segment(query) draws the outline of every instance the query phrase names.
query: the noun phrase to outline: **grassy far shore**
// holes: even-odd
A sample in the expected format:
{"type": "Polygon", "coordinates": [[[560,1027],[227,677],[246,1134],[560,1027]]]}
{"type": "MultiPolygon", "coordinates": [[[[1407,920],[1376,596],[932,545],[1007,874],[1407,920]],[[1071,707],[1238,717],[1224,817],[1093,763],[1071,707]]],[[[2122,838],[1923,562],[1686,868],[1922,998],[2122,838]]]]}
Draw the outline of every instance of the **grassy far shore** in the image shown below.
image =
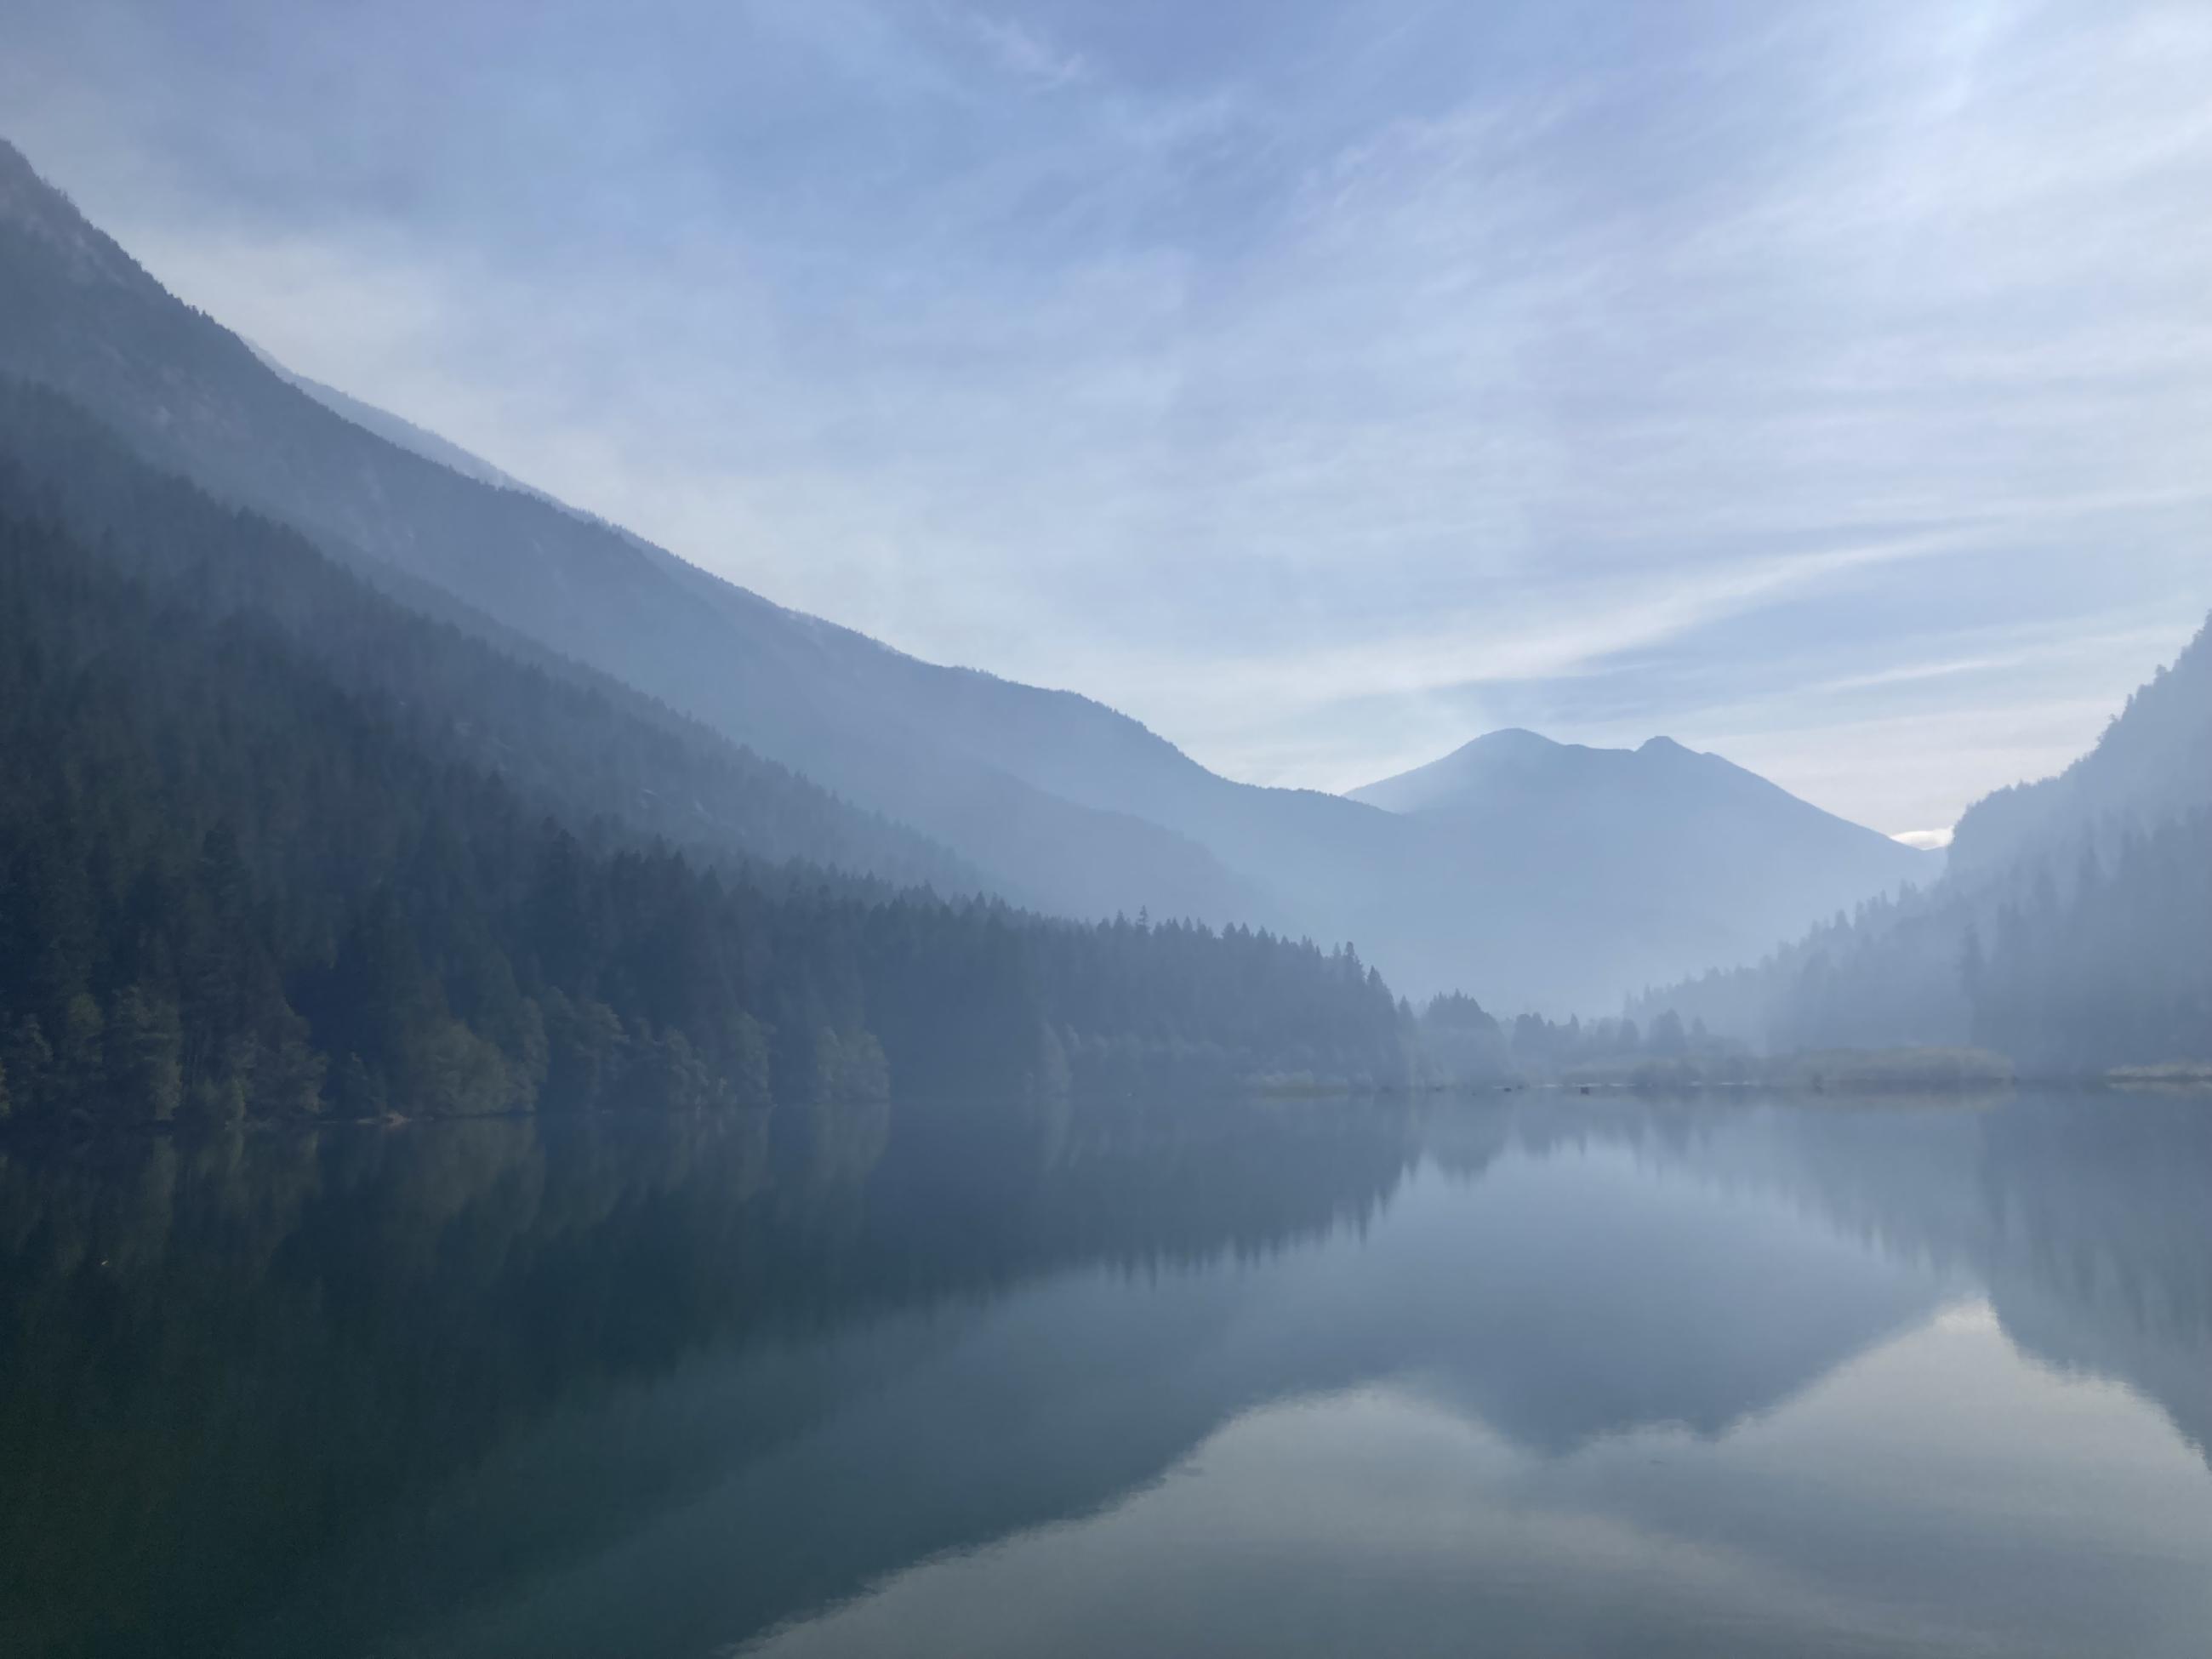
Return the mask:
{"type": "MultiPolygon", "coordinates": [[[[2118,1067],[2099,1073],[2068,1076],[2022,1075],[2004,1055],[1977,1048],[1931,1046],[1870,1050],[1837,1049],[1777,1056],[1726,1054],[1587,1063],[1558,1070],[1428,1078],[1407,1085],[1299,1073],[1261,1074],[1225,1085],[1218,1078],[1186,1091],[1168,1087],[1157,1092],[1266,1099],[1380,1097],[1534,1091],[1587,1094],[1596,1091],[1660,1095],[1744,1090],[1811,1095],[1955,1097],[2004,1091],[2021,1084],[2069,1085],[2142,1090],[2212,1090],[2212,1061],[2181,1061],[2118,1067]]],[[[392,1126],[447,1116],[387,1112],[366,1117],[329,1116],[289,1121],[321,1124],[367,1123],[392,1126]]],[[[1054,1091],[1050,1098],[1062,1109],[1085,1100],[1128,1099],[1156,1090],[1054,1091]]],[[[6,1126],[81,1130],[94,1127],[88,1119],[55,1124],[6,1126]]],[[[467,1115],[467,1121],[539,1115],[511,1110],[467,1115]]],[[[179,1126],[162,1122],[134,1126],[163,1131],[179,1126]]]]}
{"type": "Polygon", "coordinates": [[[1984,1088],[2006,1085],[2018,1080],[2014,1063],[2000,1054],[1972,1047],[1917,1047],[1874,1050],[1823,1050],[1768,1057],[1749,1055],[1692,1056],[1678,1060],[1646,1060],[1629,1068],[1628,1077],[1600,1079],[1578,1075],[1561,1080],[1578,1084],[1604,1081],[1640,1087],[1741,1085],[1801,1090],[1811,1092],[1984,1088]]]}
{"type": "Polygon", "coordinates": [[[1553,1079],[1560,1086],[1661,1091],[1748,1086],[1814,1092],[1880,1092],[1890,1091],[1975,1091],[2037,1082],[2144,1086],[2212,1087],[2212,1062],[2187,1060],[2064,1076],[2022,1073],[2008,1056],[1972,1047],[1909,1047],[1872,1050],[1827,1050],[1775,1056],[1729,1055],[1634,1060],[1572,1068],[1553,1079]]]}
{"type": "Polygon", "coordinates": [[[2121,1086],[2212,1087],[2212,1061],[2177,1061],[2159,1065],[2120,1066],[2106,1073],[2108,1081],[2121,1086]]]}

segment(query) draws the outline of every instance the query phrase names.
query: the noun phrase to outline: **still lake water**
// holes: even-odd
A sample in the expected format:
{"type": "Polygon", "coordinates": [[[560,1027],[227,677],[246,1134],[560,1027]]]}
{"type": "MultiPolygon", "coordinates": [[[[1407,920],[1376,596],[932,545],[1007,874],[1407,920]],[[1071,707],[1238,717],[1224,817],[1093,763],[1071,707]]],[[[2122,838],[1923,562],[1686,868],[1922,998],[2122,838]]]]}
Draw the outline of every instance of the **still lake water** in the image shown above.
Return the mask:
{"type": "Polygon", "coordinates": [[[2023,1096],[1973,1104],[1760,1101],[1688,1104],[1523,1095],[1469,1103],[784,1111],[738,1119],[470,1123],[0,1151],[0,1653],[501,1656],[1331,1654],[2205,1656],[2212,1642],[2212,1098],[2023,1096]]]}

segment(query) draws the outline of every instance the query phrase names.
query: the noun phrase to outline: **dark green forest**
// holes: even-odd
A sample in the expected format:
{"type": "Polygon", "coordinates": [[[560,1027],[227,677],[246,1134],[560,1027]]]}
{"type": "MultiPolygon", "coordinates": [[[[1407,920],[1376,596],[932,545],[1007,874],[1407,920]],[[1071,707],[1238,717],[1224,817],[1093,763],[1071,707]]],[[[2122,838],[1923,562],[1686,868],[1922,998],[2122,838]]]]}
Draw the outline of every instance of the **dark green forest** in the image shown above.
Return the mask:
{"type": "Polygon", "coordinates": [[[505,629],[446,594],[369,563],[339,564],[297,532],[216,502],[191,483],[148,465],[107,428],[57,394],[0,378],[0,451],[36,514],[100,548],[110,561],[157,581],[194,583],[196,604],[215,616],[246,610],[312,647],[314,666],[337,685],[407,712],[413,740],[490,771],[580,830],[665,842],[703,861],[753,868],[797,862],[954,894],[987,890],[987,878],[934,842],[844,800],[639,693],[505,629]]]}
{"type": "Polygon", "coordinates": [[[2212,812],[2198,811],[2120,841],[2109,865],[2087,850],[2064,886],[2045,870],[1999,906],[1985,935],[1978,927],[1966,937],[1959,965],[1975,1041],[2039,1068],[2063,1071],[2212,1058],[2212,812]]]}
{"type": "Polygon", "coordinates": [[[1972,1043],[2008,1056],[2027,1073],[2076,1076],[2125,1066],[2212,1060],[2212,812],[2197,811],[2150,829],[2109,834],[2104,849],[2078,844],[2069,862],[2039,857],[1996,879],[1872,902],[1750,967],[1719,972],[1639,999],[1633,1012],[1648,1020],[1673,1014],[1773,1052],[1972,1043]]]}
{"type": "Polygon", "coordinates": [[[1770,1053],[1969,1043],[2007,1055],[2026,1073],[2074,1076],[2119,1067],[2212,1064],[2212,623],[2206,624],[2175,659],[2133,695],[2092,750],[2057,776],[2000,791],[1974,805],[1959,823],[1946,878],[1929,889],[1873,899],[1747,966],[1717,971],[1632,1000],[1629,1012],[1647,1022],[1666,1012],[1770,1053]]]}
{"type": "MultiPolygon", "coordinates": [[[[396,595],[296,534],[151,468],[88,416],[51,393],[0,382],[0,1110],[22,1123],[712,1106],[913,1093],[1101,1091],[1275,1084],[1367,1086],[1622,1074],[1743,1054],[1978,1043],[2038,1072],[2077,1072],[2212,1055],[2212,816],[2197,811],[2145,830],[2075,808],[2081,830],[1977,879],[1874,902],[1759,963],[1645,996],[1617,1019],[1500,1022],[1466,997],[1437,998],[1417,1018],[1351,951],[1175,921],[1062,922],[1023,912],[940,846],[849,804],[663,707],[428,594],[396,595]]],[[[2203,643],[2116,724],[2108,747],[2195,715],[2203,643]]]]}
{"type": "MultiPolygon", "coordinates": [[[[1162,1079],[1228,1085],[1270,1077],[1386,1085],[1406,1075],[1407,1031],[1388,990],[1351,951],[1180,923],[1048,921],[1006,906],[744,858],[739,836],[684,846],[635,806],[586,821],[579,808],[620,766],[617,732],[596,771],[560,681],[384,600],[295,537],[168,482],[133,476],[107,442],[78,422],[76,453],[0,468],[0,1018],[5,1109],[16,1119],[155,1120],[684,1107],[938,1091],[1135,1088],[1162,1079]],[[84,536],[91,498],[106,521],[84,536]]],[[[726,817],[744,821],[746,783],[765,778],[757,843],[805,836],[806,811],[842,830],[842,805],[781,772],[708,755],[726,817]]]]}

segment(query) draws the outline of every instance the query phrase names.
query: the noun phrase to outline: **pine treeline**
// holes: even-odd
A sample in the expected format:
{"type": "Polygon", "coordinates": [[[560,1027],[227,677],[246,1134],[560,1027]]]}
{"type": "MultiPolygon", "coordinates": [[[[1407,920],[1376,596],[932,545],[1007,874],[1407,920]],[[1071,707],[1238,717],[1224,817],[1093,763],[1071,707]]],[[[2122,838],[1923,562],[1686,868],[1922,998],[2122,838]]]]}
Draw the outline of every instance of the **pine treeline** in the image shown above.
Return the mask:
{"type": "Polygon", "coordinates": [[[2197,810],[2150,829],[2105,827],[2099,845],[2075,843],[2069,865],[2041,855],[1969,889],[1954,878],[1928,893],[1871,902],[1750,967],[1714,973],[1640,998],[1631,1012],[1647,1019],[1668,1011],[1771,1052],[1971,1044],[2004,1054],[2032,1074],[2081,1076],[2120,1066],[2212,1061],[2212,811],[2197,810]]]}
{"type": "Polygon", "coordinates": [[[1991,927],[1970,933],[1960,954],[1960,972],[1978,1042],[2036,1066],[2059,1070],[2100,1070],[2120,1066],[2212,1060],[2212,812],[2199,810],[2146,832],[2118,837],[2109,864],[2086,848],[2065,887],[2044,871],[1997,907],[1991,927]]]}
{"type": "Polygon", "coordinates": [[[574,801],[542,781],[564,772],[558,726],[508,714],[473,723],[436,688],[483,684],[483,645],[402,612],[283,532],[242,514],[229,536],[208,533],[212,505],[180,485],[91,544],[58,525],[53,496],[0,471],[0,1108],[19,1119],[188,1119],[659,1106],[683,1109],[917,1092],[1235,1082],[1271,1073],[1384,1084],[1404,1075],[1403,1035],[1388,989],[1352,956],[1236,929],[1048,921],[990,902],[675,848],[635,817],[576,825],[574,801]],[[485,766],[484,725],[496,726],[513,768],[485,766]],[[376,671],[379,646],[416,655],[376,671]]]}
{"type": "Polygon", "coordinates": [[[702,862],[773,864],[801,860],[901,886],[928,885],[946,893],[988,890],[986,878],[918,833],[860,809],[645,696],[508,632],[441,592],[367,566],[342,566],[294,530],[218,503],[187,482],[157,471],[128,451],[111,431],[56,394],[0,379],[0,463],[9,498],[98,548],[112,564],[179,592],[210,616],[246,611],[301,647],[331,684],[408,715],[410,741],[506,778],[520,793],[580,830],[605,823],[639,839],[665,841],[702,862]]]}
{"type": "Polygon", "coordinates": [[[2029,1074],[2079,1076],[2123,1067],[2212,1065],[2212,621],[2130,699],[2090,751],[2055,777],[1996,791],[1960,818],[1945,878],[1930,888],[1869,901],[1748,966],[1717,971],[1635,999],[1629,1012],[1647,1020],[1662,1009],[1771,1053],[1968,1044],[2001,1053],[2029,1074]]]}

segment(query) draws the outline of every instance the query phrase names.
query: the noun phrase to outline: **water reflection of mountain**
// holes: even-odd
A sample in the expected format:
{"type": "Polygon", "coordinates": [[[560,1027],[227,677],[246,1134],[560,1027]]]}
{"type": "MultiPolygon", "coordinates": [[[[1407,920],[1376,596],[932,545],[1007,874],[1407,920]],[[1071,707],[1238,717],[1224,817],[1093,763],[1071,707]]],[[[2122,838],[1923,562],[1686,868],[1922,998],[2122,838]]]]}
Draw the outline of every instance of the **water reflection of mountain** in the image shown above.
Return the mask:
{"type": "Polygon", "coordinates": [[[1986,1291],[2012,1338],[2036,1357],[2127,1382],[2204,1444],[2212,1310],[2212,1115],[2168,1103],[2019,1101],[1991,1111],[1655,1106],[1538,1100],[1422,1112],[1326,1108],[1075,1115],[853,1113],[635,1125],[484,1125],[0,1159],[0,1455],[11,1473],[0,1583],[10,1650],[326,1650],[331,1630],[363,1632],[362,1650],[696,1652],[822,1606],[918,1559],[1099,1507],[1164,1473],[1230,1419],[1264,1401],[1390,1378],[1547,1453],[1654,1421],[1719,1435],[1959,1294],[1986,1291]]]}
{"type": "Polygon", "coordinates": [[[1761,1184],[1804,1204],[1838,1232],[1859,1237],[1885,1255],[1966,1277],[1987,1296],[2013,1343],[2042,1364],[2121,1381],[2158,1405],[2201,1451],[2212,1447],[2212,1115],[2202,1097],[2030,1095],[1989,1110],[1764,1110],[1711,1120],[1693,1149],[1667,1154],[1713,1179],[1761,1184]]]}
{"type": "Polygon", "coordinates": [[[0,1509],[0,1650],[231,1652],[332,1558],[317,1595],[350,1595],[342,1558],[354,1543],[399,1548],[465,1471],[486,1468],[533,1425],[608,1415],[731,1356],[760,1354],[734,1419],[700,1424],[714,1452],[701,1464],[677,1437],[666,1458],[592,1470],[605,1484],[504,1515],[500,1534],[410,1555],[404,1567],[416,1615],[482,1589],[480,1577],[553,1560],[611,1534],[836,1410],[844,1391],[873,1389],[1008,1286],[1073,1262],[1155,1273],[1223,1252],[1262,1254],[1374,1213],[1406,1168],[1407,1142],[1377,1119],[1320,1111],[1283,1115],[1263,1136],[1233,1134],[1230,1121],[1131,1113],[1073,1126],[1048,1114],[943,1114],[902,1127],[882,1108],[708,1120],[476,1124],[266,1135],[194,1144],[137,1139],[66,1152],[12,1147],[0,1161],[0,1457],[10,1497],[0,1509]]]}

